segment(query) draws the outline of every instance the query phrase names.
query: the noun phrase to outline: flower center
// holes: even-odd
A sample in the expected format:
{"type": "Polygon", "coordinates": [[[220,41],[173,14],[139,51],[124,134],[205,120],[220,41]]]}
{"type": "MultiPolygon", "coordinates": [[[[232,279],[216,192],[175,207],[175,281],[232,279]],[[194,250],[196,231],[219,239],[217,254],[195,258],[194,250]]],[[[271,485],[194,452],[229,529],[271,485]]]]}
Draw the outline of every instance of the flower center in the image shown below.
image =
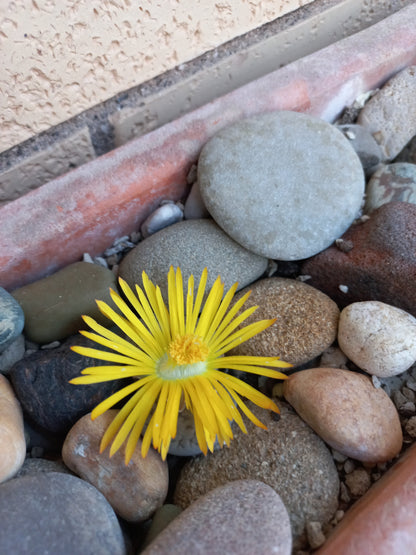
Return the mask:
{"type": "Polygon", "coordinates": [[[206,370],[206,362],[209,352],[209,348],[200,337],[190,334],[176,337],[169,345],[168,351],[157,363],[156,367],[158,375],[165,380],[173,380],[184,379],[203,374],[206,370]]]}
{"type": "Polygon", "coordinates": [[[209,349],[208,347],[201,338],[192,334],[187,334],[176,337],[169,345],[168,352],[171,358],[179,365],[187,365],[205,361],[209,353],[209,349]]]}

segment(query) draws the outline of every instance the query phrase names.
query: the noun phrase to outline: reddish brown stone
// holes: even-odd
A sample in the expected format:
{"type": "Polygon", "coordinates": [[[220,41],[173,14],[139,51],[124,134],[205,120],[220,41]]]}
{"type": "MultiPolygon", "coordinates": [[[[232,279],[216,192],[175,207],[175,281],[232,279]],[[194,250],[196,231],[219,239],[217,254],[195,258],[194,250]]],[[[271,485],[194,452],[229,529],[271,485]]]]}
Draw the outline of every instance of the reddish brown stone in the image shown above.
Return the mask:
{"type": "Polygon", "coordinates": [[[415,552],[416,536],[415,516],[416,512],[416,476],[415,472],[416,462],[416,445],[412,446],[400,460],[351,508],[317,555],[343,555],[374,554],[381,555],[410,554],[415,552]]]}
{"type": "Polygon", "coordinates": [[[346,253],[334,245],[308,260],[302,265],[301,273],[312,276],[308,283],[330,296],[341,307],[359,301],[377,300],[400,308],[416,316],[416,205],[403,202],[391,202],[380,207],[372,213],[370,219],[363,223],[352,225],[342,237],[346,241],[351,241],[354,247],[346,253]],[[346,286],[345,292],[340,289],[340,285],[346,286]]]}

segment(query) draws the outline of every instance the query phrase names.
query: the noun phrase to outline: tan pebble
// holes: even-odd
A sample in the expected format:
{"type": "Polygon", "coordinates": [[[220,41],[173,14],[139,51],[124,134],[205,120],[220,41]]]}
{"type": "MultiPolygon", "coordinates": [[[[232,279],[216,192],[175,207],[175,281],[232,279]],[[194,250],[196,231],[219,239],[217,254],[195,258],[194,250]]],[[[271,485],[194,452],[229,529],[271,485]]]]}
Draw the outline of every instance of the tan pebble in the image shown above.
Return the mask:
{"type": "Polygon", "coordinates": [[[366,470],[362,469],[356,469],[345,477],[345,482],[351,493],[353,497],[359,497],[363,495],[369,488],[371,484],[371,479],[369,474],[366,470]]]}
{"type": "Polygon", "coordinates": [[[339,315],[339,310],[336,304],[327,296],[318,290],[306,284],[292,279],[278,278],[268,278],[259,281],[239,293],[238,298],[251,289],[251,295],[244,306],[247,308],[254,305],[258,306],[258,310],[245,321],[244,325],[258,320],[276,318],[276,322],[261,333],[250,339],[234,350],[234,354],[268,356],[278,356],[283,360],[298,366],[318,356],[333,343],[336,337],[339,315]]]}
{"type": "Polygon", "coordinates": [[[23,420],[21,408],[12,388],[8,381],[4,376],[0,374],[0,483],[5,481],[14,476],[22,466],[25,459],[26,451],[26,444],[24,434],[23,420]]]}
{"type": "Polygon", "coordinates": [[[70,430],[63,445],[62,456],[63,460],[68,467],[79,476],[93,485],[105,496],[117,514],[129,522],[137,522],[145,520],[151,516],[158,507],[162,506],[168,492],[168,469],[167,462],[162,460],[159,454],[151,448],[146,457],[142,457],[140,452],[141,442],[137,445],[132,458],[126,467],[124,460],[124,448],[119,449],[110,459],[108,447],[103,453],[99,454],[99,444],[104,433],[118,411],[114,410],[109,410],[92,422],[90,414],[85,415],[70,430]]]}
{"type": "Polygon", "coordinates": [[[284,384],[284,394],[286,399],[319,436],[333,448],[351,458],[374,463],[390,460],[400,452],[402,445],[402,432],[399,418],[396,408],[386,393],[381,388],[375,389],[369,377],[348,370],[329,368],[314,368],[294,373],[284,384]]]}
{"type": "Polygon", "coordinates": [[[371,374],[381,377],[390,377],[401,373],[408,369],[416,360],[416,318],[403,310],[378,301],[354,302],[342,310],[339,321],[338,342],[343,352],[360,368],[371,374]]]}

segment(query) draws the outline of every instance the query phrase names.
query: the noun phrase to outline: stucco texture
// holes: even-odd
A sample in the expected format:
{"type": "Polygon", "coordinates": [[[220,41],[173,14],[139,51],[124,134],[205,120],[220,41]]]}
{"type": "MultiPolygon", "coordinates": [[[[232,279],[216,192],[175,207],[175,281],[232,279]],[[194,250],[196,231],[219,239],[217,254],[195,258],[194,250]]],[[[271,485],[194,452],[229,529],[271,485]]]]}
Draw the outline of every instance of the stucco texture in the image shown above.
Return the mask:
{"type": "Polygon", "coordinates": [[[105,100],[122,91],[144,82],[229,40],[312,1],[308,0],[266,0],[255,2],[251,0],[159,0],[138,1],[130,0],[66,0],[60,2],[53,0],[0,0],[0,128],[0,152],[105,100]]]}

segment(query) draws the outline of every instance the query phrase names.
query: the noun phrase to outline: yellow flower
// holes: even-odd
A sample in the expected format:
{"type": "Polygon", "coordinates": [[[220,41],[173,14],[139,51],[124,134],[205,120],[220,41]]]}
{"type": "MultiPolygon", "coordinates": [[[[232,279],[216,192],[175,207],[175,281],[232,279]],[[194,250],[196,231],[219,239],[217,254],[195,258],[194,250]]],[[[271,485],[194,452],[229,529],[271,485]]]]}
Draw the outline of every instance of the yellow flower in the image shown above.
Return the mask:
{"type": "Polygon", "coordinates": [[[116,292],[111,291],[112,299],[122,315],[102,301],[96,301],[102,313],[118,326],[131,341],[127,341],[86,315],[83,319],[94,332],[80,331],[83,335],[114,352],[78,346],[72,348],[79,354],[113,363],[114,365],[88,367],[81,372],[83,376],[72,379],[72,384],[88,384],[124,378],[135,378],[134,382],[126,386],[99,404],[91,413],[94,419],[128,396],[133,394],[117,414],[103,436],[100,447],[101,453],[111,442],[110,457],[127,441],[125,455],[126,465],[130,459],[150,415],[142,442],[142,457],[147,455],[151,442],[165,460],[172,439],[176,434],[178,414],[183,402],[194,418],[197,441],[204,454],[213,450],[216,437],[221,447],[233,438],[230,422],[235,421],[246,434],[246,429],[239,409],[256,425],[266,429],[240,398],[240,394],[264,409],[280,412],[274,402],[251,386],[220,369],[239,370],[278,379],[287,377],[271,367],[291,367],[277,357],[237,356],[224,356],[224,354],[273,324],[275,320],[264,320],[239,327],[258,307],[251,307],[239,313],[251,292],[248,292],[230,307],[237,288],[236,282],[223,297],[224,287],[219,276],[211,289],[201,310],[207,279],[207,268],[203,271],[196,295],[194,297],[194,276],[190,276],[185,300],[180,268],[175,272],[171,265],[168,275],[168,308],[164,302],[160,289],[151,282],[144,271],[142,275],[143,289],[136,285],[136,295],[124,280],[119,280],[120,286],[130,306],[116,292]]]}

